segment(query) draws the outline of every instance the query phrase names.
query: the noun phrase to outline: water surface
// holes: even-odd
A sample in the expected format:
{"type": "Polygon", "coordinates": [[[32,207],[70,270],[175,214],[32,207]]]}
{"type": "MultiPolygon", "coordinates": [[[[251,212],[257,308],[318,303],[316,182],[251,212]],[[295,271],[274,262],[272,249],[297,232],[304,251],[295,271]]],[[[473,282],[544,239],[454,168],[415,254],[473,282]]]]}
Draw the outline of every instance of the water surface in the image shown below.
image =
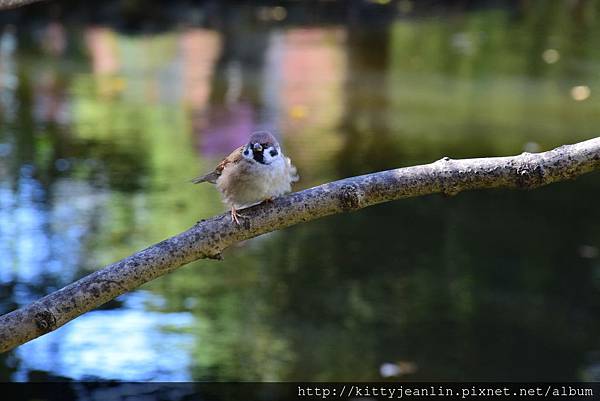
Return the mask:
{"type": "MultiPolygon", "coordinates": [[[[297,190],[351,175],[434,161],[444,156],[459,158],[508,155],[542,150],[595,137],[600,123],[600,53],[595,42],[600,30],[598,2],[516,2],[512,7],[422,7],[405,2],[355,2],[332,13],[323,5],[310,12],[292,5],[221,8],[211,2],[183,13],[174,5],[159,28],[137,13],[111,24],[110,14],[100,22],[32,7],[35,22],[17,25],[5,15],[0,38],[0,304],[3,313],[22,306],[87,274],[224,210],[214,187],[188,185],[187,180],[213,167],[227,152],[243,143],[251,130],[267,129],[276,133],[303,176],[297,190]]],[[[330,217],[250,240],[225,252],[225,260],[194,262],[1,357],[0,379],[17,381],[55,379],[178,380],[600,380],[600,224],[600,177],[597,173],[532,191],[478,191],[451,197],[431,196],[379,205],[356,213],[330,217]]]]}

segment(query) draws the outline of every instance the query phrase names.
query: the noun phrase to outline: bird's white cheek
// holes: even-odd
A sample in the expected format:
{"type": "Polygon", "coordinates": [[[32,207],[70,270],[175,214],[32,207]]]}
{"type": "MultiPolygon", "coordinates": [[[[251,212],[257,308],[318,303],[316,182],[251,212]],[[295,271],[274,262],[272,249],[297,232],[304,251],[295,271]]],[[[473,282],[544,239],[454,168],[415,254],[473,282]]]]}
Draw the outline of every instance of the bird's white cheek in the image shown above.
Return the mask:
{"type": "Polygon", "coordinates": [[[270,148],[265,149],[263,153],[263,159],[265,163],[266,164],[270,164],[277,160],[281,157],[280,154],[280,150],[277,149],[272,147],[268,147],[270,148]],[[276,152],[275,153],[274,157],[271,153],[272,152],[276,152]]]}

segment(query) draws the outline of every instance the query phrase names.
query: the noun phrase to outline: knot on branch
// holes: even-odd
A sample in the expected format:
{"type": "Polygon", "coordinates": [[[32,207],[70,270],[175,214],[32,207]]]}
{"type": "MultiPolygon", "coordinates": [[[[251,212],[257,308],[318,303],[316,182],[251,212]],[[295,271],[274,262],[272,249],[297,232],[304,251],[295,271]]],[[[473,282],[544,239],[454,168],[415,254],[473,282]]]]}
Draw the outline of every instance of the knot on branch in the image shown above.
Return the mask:
{"type": "Polygon", "coordinates": [[[452,197],[457,195],[461,191],[457,188],[447,186],[449,187],[444,187],[441,192],[442,196],[447,197],[452,197]]]}
{"type": "Polygon", "coordinates": [[[364,194],[356,185],[346,184],[341,187],[339,196],[340,206],[343,211],[350,211],[360,209],[364,194]]]}
{"type": "Polygon", "coordinates": [[[223,257],[221,253],[217,251],[213,252],[208,252],[203,254],[204,258],[213,260],[217,260],[222,261],[223,259],[223,257]]]}
{"type": "Polygon", "coordinates": [[[517,183],[518,187],[525,189],[530,188],[535,188],[544,185],[544,168],[540,165],[530,165],[526,164],[522,166],[517,168],[517,183]]]}
{"type": "Polygon", "coordinates": [[[441,189],[441,194],[445,197],[452,197],[458,194],[461,190],[459,186],[456,181],[456,177],[449,173],[443,176],[440,183],[441,189]]]}
{"type": "Polygon", "coordinates": [[[34,315],[34,320],[36,325],[40,331],[44,334],[54,330],[56,327],[56,318],[51,312],[47,310],[42,310],[44,311],[39,312],[34,315]]]}

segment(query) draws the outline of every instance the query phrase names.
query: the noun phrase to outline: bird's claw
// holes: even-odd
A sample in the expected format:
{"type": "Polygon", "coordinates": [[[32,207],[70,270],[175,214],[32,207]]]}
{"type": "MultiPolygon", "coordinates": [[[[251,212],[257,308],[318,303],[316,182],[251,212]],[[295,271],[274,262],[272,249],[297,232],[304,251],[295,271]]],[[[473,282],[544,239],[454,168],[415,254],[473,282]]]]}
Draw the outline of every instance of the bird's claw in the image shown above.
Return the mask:
{"type": "Polygon", "coordinates": [[[231,211],[231,216],[232,222],[234,222],[239,225],[240,225],[240,223],[239,219],[241,218],[245,218],[248,217],[244,215],[237,212],[238,211],[234,208],[232,208],[231,211]]]}

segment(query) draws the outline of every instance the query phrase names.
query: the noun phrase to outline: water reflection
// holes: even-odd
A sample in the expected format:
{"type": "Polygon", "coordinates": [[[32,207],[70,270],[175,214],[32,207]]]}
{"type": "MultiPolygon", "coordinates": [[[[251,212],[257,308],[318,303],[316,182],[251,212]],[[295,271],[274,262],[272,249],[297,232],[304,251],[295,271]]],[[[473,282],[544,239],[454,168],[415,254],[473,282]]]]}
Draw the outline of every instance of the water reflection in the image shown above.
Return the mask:
{"type": "Polygon", "coordinates": [[[80,380],[117,379],[127,381],[188,381],[192,379],[189,373],[192,334],[181,334],[188,330],[194,319],[189,313],[163,313],[148,311],[146,306],[157,298],[141,290],[125,297],[121,309],[93,311],[70,323],[61,330],[50,334],[42,341],[35,341],[18,348],[17,355],[23,362],[12,379],[20,381],[36,379],[35,374],[39,372],[51,372],[51,376],[80,380]]]}
{"type": "MultiPolygon", "coordinates": [[[[471,157],[537,151],[595,136],[599,55],[592,51],[597,11],[566,2],[529,2],[507,8],[457,9],[434,18],[416,2],[321,4],[319,18],[291,6],[223,8],[210,2],[185,14],[174,4],[177,26],[147,32],[118,30],[109,24],[71,24],[54,20],[43,24],[42,36],[31,35],[28,27],[2,26],[0,48],[0,305],[5,312],[39,297],[83,275],[186,228],[199,219],[223,211],[214,187],[185,184],[243,141],[250,130],[267,128],[279,135],[302,175],[301,188],[348,175],[435,160],[442,156],[471,157]],[[326,7],[343,7],[344,13],[328,13],[326,7]]],[[[597,199],[600,194],[598,173],[578,180],[530,192],[496,191],[408,200],[311,223],[249,241],[227,252],[225,262],[197,262],[126,296],[2,357],[0,377],[8,381],[40,378],[150,380],[291,380],[456,379],[555,380],[598,379],[598,295],[600,271],[597,199]]]]}

